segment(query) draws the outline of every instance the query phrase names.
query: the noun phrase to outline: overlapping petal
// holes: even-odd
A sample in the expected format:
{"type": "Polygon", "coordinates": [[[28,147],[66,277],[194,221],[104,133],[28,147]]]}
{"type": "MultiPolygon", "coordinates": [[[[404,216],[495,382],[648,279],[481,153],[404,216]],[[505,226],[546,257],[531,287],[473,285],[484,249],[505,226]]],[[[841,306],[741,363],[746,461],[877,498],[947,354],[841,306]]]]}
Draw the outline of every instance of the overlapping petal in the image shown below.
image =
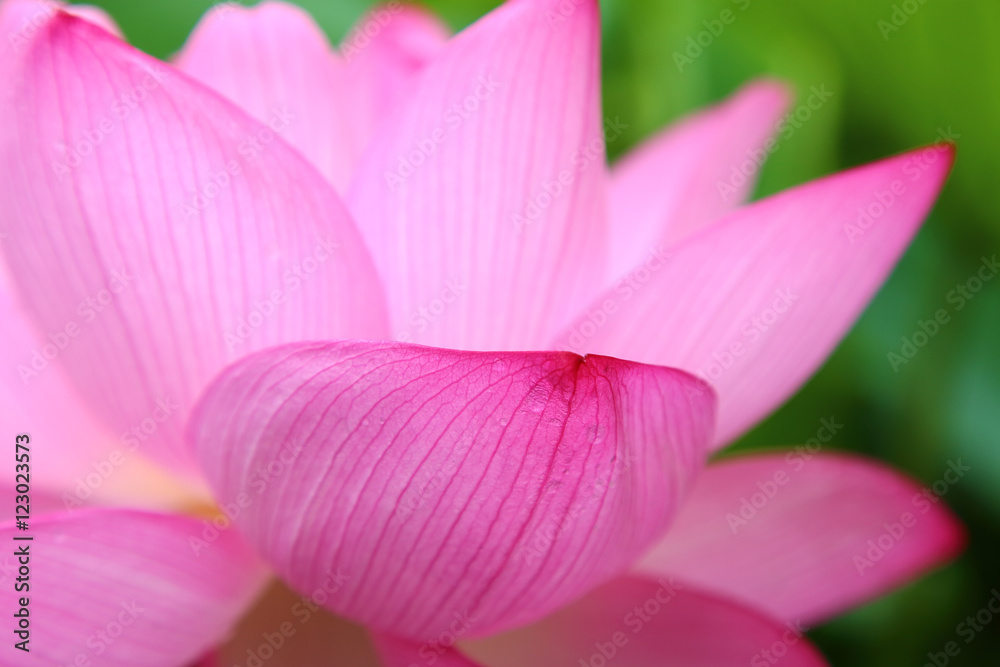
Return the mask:
{"type": "Polygon", "coordinates": [[[364,15],[345,37],[339,50],[347,65],[352,88],[355,93],[352,103],[362,109],[359,133],[367,139],[373,135],[379,123],[393,115],[413,89],[417,75],[439,54],[449,35],[447,27],[433,14],[416,5],[390,2],[379,6],[364,15]]]}
{"type": "Polygon", "coordinates": [[[610,210],[609,279],[616,280],[648,259],[651,248],[671,246],[745,201],[752,192],[760,165],[773,148],[781,116],[788,106],[791,95],[783,83],[760,81],[748,85],[717,106],[682,120],[646,142],[617,163],[612,170],[608,197],[610,210]]]}
{"type": "Polygon", "coordinates": [[[731,667],[735,665],[775,665],[806,667],[820,667],[826,663],[803,634],[803,626],[783,623],[763,616],[752,607],[744,607],[724,599],[708,595],[680,581],[625,577],[613,581],[588,594],[585,598],[534,625],[462,647],[472,656],[493,667],[577,667],[581,665],[605,665],[609,667],[661,667],[668,664],[689,667],[731,667]]]}
{"type": "Polygon", "coordinates": [[[256,658],[269,667],[308,667],[314,664],[332,663],[349,667],[383,667],[376,656],[369,633],[361,627],[329,613],[319,606],[327,592],[327,587],[337,585],[336,581],[324,582],[323,586],[304,593],[295,593],[276,580],[254,603],[222,646],[218,647],[212,656],[219,667],[229,667],[236,665],[255,667],[256,658]]]}
{"type": "Polygon", "coordinates": [[[231,360],[253,349],[291,340],[387,335],[380,284],[363,244],[335,194],[318,173],[277,136],[281,124],[260,125],[210,91],[80,19],[59,12],[40,32],[26,55],[15,87],[18,102],[3,107],[0,196],[6,203],[0,217],[0,229],[8,235],[2,246],[18,289],[44,335],[75,326],[77,334],[60,355],[76,385],[115,434],[146,422],[154,427],[144,451],[179,470],[191,465],[179,443],[186,410],[207,379],[231,360]],[[181,418],[163,419],[168,411],[181,418]]]}
{"type": "Polygon", "coordinates": [[[203,525],[195,519],[122,510],[92,510],[31,520],[29,532],[18,531],[11,525],[0,530],[0,537],[11,550],[26,549],[28,554],[6,556],[4,572],[11,579],[4,585],[2,596],[8,620],[20,609],[19,597],[28,598],[29,651],[16,650],[14,634],[0,647],[0,662],[12,665],[114,664],[124,667],[171,667],[192,662],[223,638],[262,584],[264,569],[233,531],[224,532],[196,555],[189,541],[202,535],[203,525]],[[14,591],[13,574],[21,564],[29,565],[28,587],[14,591]],[[32,541],[12,539],[30,534],[32,541]]]}
{"type": "Polygon", "coordinates": [[[882,594],[953,558],[964,544],[963,529],[936,495],[897,473],[854,456],[815,454],[803,448],[785,454],[743,456],[711,465],[702,473],[670,532],[640,564],[639,570],[659,576],[674,576],[722,595],[730,596],[787,620],[800,620],[810,625],[882,594]]]}
{"type": "Polygon", "coordinates": [[[549,338],[602,284],[606,238],[605,156],[599,96],[599,13],[596,1],[511,0],[449,41],[419,76],[413,92],[362,160],[348,199],[385,282],[397,339],[460,349],[544,349],[549,338]]]}
{"type": "Polygon", "coordinates": [[[346,187],[366,138],[357,131],[364,122],[362,115],[365,110],[349,84],[347,65],[330,47],[324,34],[304,10],[283,2],[265,2],[252,8],[226,5],[210,10],[195,29],[177,60],[177,67],[235,102],[257,119],[265,123],[285,113],[291,118],[282,136],[311,160],[340,192],[346,187]]]}
{"type": "Polygon", "coordinates": [[[705,384],[681,372],[600,357],[581,358],[567,353],[471,353],[392,343],[337,343],[292,344],[261,352],[230,367],[212,384],[193,416],[191,438],[220,502],[242,506],[236,523],[283,578],[299,591],[309,591],[334,574],[344,583],[329,595],[328,608],[383,633],[417,641],[433,639],[459,621],[466,626],[465,636],[482,635],[540,618],[630,565],[665,529],[691,476],[699,469],[711,429],[714,397],[705,384]]]}
{"type": "Polygon", "coordinates": [[[716,446],[728,443],[783,402],[814,372],[851,326],[896,263],[930,209],[952,163],[953,149],[949,145],[926,148],[812,182],[739,209],[664,253],[656,253],[593,302],[553,344],[558,349],[605,354],[681,368],[707,379],[718,390],[720,403],[716,446]]]}

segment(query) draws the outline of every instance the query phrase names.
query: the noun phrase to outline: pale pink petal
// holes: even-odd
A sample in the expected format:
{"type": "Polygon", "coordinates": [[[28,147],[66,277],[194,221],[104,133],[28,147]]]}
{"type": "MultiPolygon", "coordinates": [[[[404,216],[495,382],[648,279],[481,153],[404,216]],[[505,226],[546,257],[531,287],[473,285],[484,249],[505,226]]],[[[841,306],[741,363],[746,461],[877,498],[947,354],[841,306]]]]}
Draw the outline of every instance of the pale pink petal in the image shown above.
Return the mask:
{"type": "Polygon", "coordinates": [[[714,398],[706,385],[681,372],[600,357],[581,358],[567,353],[473,353],[393,343],[338,342],[287,345],[260,353],[229,367],[207,391],[192,418],[191,439],[220,502],[239,502],[241,493],[253,498],[236,522],[283,579],[299,591],[309,591],[331,575],[341,577],[344,584],[329,596],[328,609],[380,632],[417,641],[432,639],[463,618],[469,635],[483,635],[537,619],[626,568],[663,533],[710,439],[714,398]]]}
{"type": "Polygon", "coordinates": [[[155,427],[143,451],[178,470],[189,470],[190,463],[179,433],[187,409],[206,381],[228,362],[254,349],[292,340],[383,336],[387,333],[379,282],[362,242],[334,192],[312,168],[269,129],[253,121],[213,93],[86,22],[61,13],[47,25],[24,60],[16,104],[2,107],[0,140],[0,230],[8,235],[2,246],[18,289],[43,333],[61,330],[73,323],[81,330],[61,357],[80,392],[116,434],[147,421],[155,427]]]}
{"type": "MultiPolygon", "coordinates": [[[[75,345],[78,328],[70,327],[39,336],[24,309],[15,299],[5,270],[0,266],[0,315],[4,324],[0,330],[0,366],[6,370],[0,377],[0,431],[11,436],[27,434],[31,467],[32,506],[37,508],[42,493],[52,496],[44,504],[51,509],[68,509],[94,504],[106,504],[161,509],[179,509],[210,500],[205,489],[182,484],[144,459],[142,446],[149,424],[135,424],[120,433],[112,433],[96,420],[66,376],[60,358],[70,346],[75,345]]],[[[17,470],[12,465],[0,472],[0,487],[14,488],[17,470]]],[[[167,420],[178,415],[161,415],[167,420]]]]}
{"type": "Polygon", "coordinates": [[[338,190],[345,189],[366,138],[356,130],[363,122],[363,107],[356,100],[348,82],[346,65],[332,50],[324,34],[305,11],[288,3],[268,1],[251,8],[244,8],[234,3],[220,6],[209,11],[195,29],[177,60],[177,67],[235,102],[261,122],[267,123],[287,115],[290,119],[280,134],[310,159],[338,190]]]}
{"type": "Polygon", "coordinates": [[[744,207],[668,250],[658,251],[584,310],[572,326],[553,341],[553,348],[615,356],[685,369],[711,382],[719,392],[720,410],[716,446],[728,443],[781,404],[815,371],[852,325],[892,269],[930,209],[954,159],[951,145],[926,148],[822,179],[744,207]],[[870,222],[861,215],[874,215],[870,222]]]}
{"type": "Polygon", "coordinates": [[[121,31],[111,16],[103,9],[97,6],[76,4],[70,5],[50,0],[3,0],[0,4],[0,32],[4,37],[0,46],[0,58],[22,52],[42,27],[60,10],[82,18],[117,36],[121,36],[121,31]]]}
{"type": "MultiPolygon", "coordinates": [[[[73,488],[75,480],[93,472],[91,465],[105,459],[113,448],[114,439],[90,414],[67,379],[58,359],[75,340],[64,329],[39,336],[20,304],[14,299],[4,267],[0,267],[0,317],[3,323],[0,329],[0,406],[0,431],[11,439],[17,434],[27,434],[36,444],[32,447],[35,470],[33,489],[55,492],[73,488]]],[[[3,467],[0,479],[13,488],[15,471],[13,465],[3,467]]]]}
{"type": "Polygon", "coordinates": [[[608,195],[610,211],[609,279],[616,280],[648,258],[651,248],[671,246],[745,201],[752,192],[760,166],[776,145],[774,137],[792,96],[787,88],[779,82],[759,81],[748,85],[721,104],[687,118],[646,142],[613,167],[608,195]]]}
{"type": "Polygon", "coordinates": [[[0,662],[6,665],[114,665],[122,667],[172,667],[193,661],[223,638],[259,590],[265,571],[233,530],[224,531],[203,546],[196,543],[203,538],[204,523],[193,518],[122,510],[93,510],[31,519],[29,531],[20,531],[9,525],[0,530],[0,537],[14,557],[16,570],[26,557],[30,572],[27,590],[15,591],[13,581],[3,584],[2,600],[9,628],[13,627],[22,596],[28,599],[29,653],[14,648],[21,639],[7,630],[8,638],[0,649],[0,662]],[[18,549],[28,549],[28,556],[16,555],[18,549]],[[17,540],[30,535],[33,540],[17,540]]]}
{"type": "Polygon", "coordinates": [[[551,0],[511,0],[448,42],[420,75],[415,89],[363,158],[348,198],[385,282],[397,339],[462,349],[540,349],[600,287],[606,243],[605,156],[600,113],[598,63],[599,13],[595,0],[572,5],[551,0]]]}
{"type": "MultiPolygon", "coordinates": [[[[39,336],[25,310],[15,299],[4,267],[0,267],[0,366],[6,371],[0,377],[0,430],[11,438],[19,434],[27,435],[31,465],[32,506],[37,507],[42,493],[53,495],[44,504],[51,509],[67,509],[93,504],[106,504],[165,509],[178,509],[207,499],[203,489],[183,485],[143,459],[143,446],[150,423],[137,423],[119,433],[111,433],[93,415],[67,377],[60,358],[78,341],[79,327],[64,328],[39,336]]],[[[17,469],[11,465],[0,472],[0,487],[14,488],[17,469]]],[[[179,419],[176,414],[160,414],[165,419],[179,419]]]]}
{"type": "MultiPolygon", "coordinates": [[[[61,9],[87,20],[115,35],[121,35],[120,30],[111,17],[103,9],[88,5],[67,5],[49,0],[3,0],[0,5],[0,69],[4,61],[10,62],[13,58],[26,52],[30,43],[44,25],[61,9]]],[[[5,73],[1,80],[8,82],[10,75],[5,73]]]]}
{"type": "Polygon", "coordinates": [[[534,625],[492,638],[463,645],[463,650],[490,667],[662,667],[666,665],[682,667],[731,667],[735,665],[797,667],[819,667],[827,664],[803,634],[806,628],[796,623],[784,623],[764,616],[752,608],[706,594],[679,580],[624,577],[613,581],[588,594],[585,598],[534,625]]]}
{"type": "Polygon", "coordinates": [[[430,642],[419,643],[378,635],[373,635],[373,641],[383,667],[410,667],[421,664],[433,664],[442,667],[480,667],[477,663],[473,662],[454,647],[455,639],[461,635],[448,631],[442,637],[430,642]]]}
{"type": "Polygon", "coordinates": [[[706,589],[741,600],[787,620],[821,621],[884,593],[955,557],[964,545],[964,529],[933,493],[926,493],[914,482],[873,462],[847,455],[813,454],[801,447],[789,453],[745,456],[710,465],[698,479],[674,526],[652,552],[641,561],[639,570],[661,576],[673,575],[706,589]]]}
{"type": "Polygon", "coordinates": [[[435,15],[419,7],[390,1],[366,13],[346,35],[339,48],[340,53],[347,65],[353,93],[352,102],[364,111],[361,115],[361,134],[367,138],[371,136],[379,123],[394,113],[410,93],[416,77],[441,50],[450,33],[435,15]]]}

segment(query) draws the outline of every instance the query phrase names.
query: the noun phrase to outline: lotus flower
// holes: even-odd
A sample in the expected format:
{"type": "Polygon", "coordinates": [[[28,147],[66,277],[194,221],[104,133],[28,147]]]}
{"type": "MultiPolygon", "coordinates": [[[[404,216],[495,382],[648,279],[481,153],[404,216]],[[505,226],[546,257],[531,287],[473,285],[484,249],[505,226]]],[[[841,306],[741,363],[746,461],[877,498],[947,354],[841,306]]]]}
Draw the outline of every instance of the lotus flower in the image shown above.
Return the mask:
{"type": "MultiPolygon", "coordinates": [[[[5,261],[3,418],[7,435],[29,434],[32,505],[27,533],[9,523],[3,537],[30,535],[30,588],[14,593],[18,561],[4,563],[6,609],[29,609],[18,639],[30,653],[4,643],[3,664],[184,665],[222,644],[272,575],[303,596],[236,650],[242,665],[267,663],[324,609],[366,628],[384,665],[640,665],[823,664],[802,631],[952,558],[963,540],[957,521],[914,482],[865,459],[816,451],[840,426],[828,420],[806,449],[705,460],[786,400],[824,360],[881,284],[931,207],[952,162],[952,147],[932,147],[835,175],[742,207],[752,183],[721,193],[735,166],[768,146],[790,98],[782,84],[760,81],[651,140],[609,171],[603,150],[621,120],[601,118],[595,1],[512,0],[451,39],[433,17],[392,2],[367,17],[335,55],[309,17],[283,3],[210,12],[172,66],[129,48],[106,15],[26,0],[2,4],[0,219],[5,261]]],[[[346,642],[296,664],[358,664],[346,642]]]]}

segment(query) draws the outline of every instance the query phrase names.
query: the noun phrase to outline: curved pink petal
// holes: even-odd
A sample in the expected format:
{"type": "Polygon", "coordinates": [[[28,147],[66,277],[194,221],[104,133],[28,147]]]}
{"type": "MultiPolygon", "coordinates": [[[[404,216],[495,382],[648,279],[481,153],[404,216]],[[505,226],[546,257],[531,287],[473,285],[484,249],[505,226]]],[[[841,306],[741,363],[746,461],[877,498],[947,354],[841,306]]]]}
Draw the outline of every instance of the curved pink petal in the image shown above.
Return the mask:
{"type": "Polygon", "coordinates": [[[24,636],[4,642],[0,651],[0,662],[13,665],[67,665],[100,664],[128,667],[171,667],[192,662],[223,638],[259,589],[265,572],[233,530],[224,531],[197,551],[193,548],[204,536],[204,523],[193,518],[119,510],[96,510],[31,519],[28,532],[10,526],[0,529],[0,537],[14,555],[14,570],[28,562],[27,587],[16,591],[12,581],[3,585],[2,600],[8,621],[26,607],[29,628],[27,653],[14,647],[24,636]],[[17,540],[29,535],[33,540],[17,540]]]}
{"type": "Polygon", "coordinates": [[[18,103],[3,107],[0,155],[0,229],[10,237],[1,245],[20,293],[44,333],[77,327],[75,339],[60,356],[82,394],[116,434],[149,423],[144,452],[181,471],[192,466],[179,434],[186,410],[207,380],[230,361],[254,349],[293,340],[387,335],[379,280],[346,211],[325,181],[266,126],[259,125],[209,91],[86,22],[60,13],[48,24],[25,59],[18,84],[18,103]]]}
{"type": "Polygon", "coordinates": [[[324,34],[305,11],[288,3],[268,1],[249,9],[231,3],[210,10],[195,29],[177,60],[177,67],[232,100],[264,124],[277,117],[288,117],[288,124],[281,132],[283,138],[306,155],[341,192],[346,187],[366,138],[357,130],[364,122],[364,106],[357,101],[349,82],[346,65],[332,50],[324,34]]]}
{"type": "Polygon", "coordinates": [[[444,632],[441,636],[430,642],[419,643],[378,635],[373,635],[373,641],[383,667],[408,667],[421,664],[433,664],[442,667],[481,667],[471,660],[454,647],[455,642],[461,635],[450,630],[444,632]]]}
{"type": "Polygon", "coordinates": [[[611,173],[609,197],[611,233],[608,278],[616,280],[649,258],[651,248],[671,246],[745,201],[751,194],[761,164],[777,144],[774,138],[792,95],[783,83],[759,80],[744,87],[723,103],[687,118],[646,142],[615,165],[611,173]]]}
{"type": "Polygon", "coordinates": [[[354,95],[351,102],[361,109],[362,136],[370,137],[380,121],[392,115],[412,91],[416,77],[441,50],[450,35],[448,29],[434,14],[415,5],[406,5],[399,2],[389,2],[368,11],[348,33],[340,44],[339,51],[346,63],[354,95]]]}
{"type": "Polygon", "coordinates": [[[926,148],[809,183],[742,208],[663,253],[657,253],[595,300],[554,343],[555,348],[597,353],[682,368],[711,382],[719,393],[720,407],[716,446],[725,445],[778,406],[814,372],[848,330],[894,266],[932,206],[953,161],[953,148],[949,145],[926,148]]]}
{"type": "Polygon", "coordinates": [[[798,667],[819,667],[827,664],[803,634],[805,629],[799,624],[773,620],[748,607],[706,594],[682,582],[669,579],[652,580],[625,576],[602,586],[574,604],[531,626],[496,637],[462,646],[469,654],[491,667],[659,667],[666,665],[689,667],[731,667],[735,665],[798,667]]]}
{"type": "Polygon", "coordinates": [[[628,566],[663,533],[691,476],[699,469],[711,429],[714,398],[705,384],[681,372],[600,357],[581,358],[567,353],[471,353],[392,343],[337,342],[287,345],[260,353],[229,367],[207,391],[192,417],[191,438],[219,500],[239,504],[241,493],[253,499],[236,520],[250,540],[291,586],[305,592],[333,575],[342,578],[326,607],[380,632],[417,641],[433,638],[463,618],[469,635],[482,635],[539,618],[628,566]]]}
{"type": "Polygon", "coordinates": [[[699,478],[670,532],[640,564],[639,570],[661,576],[672,575],[696,585],[769,611],[778,618],[815,623],[880,595],[955,557],[964,545],[964,529],[936,496],[905,477],[872,462],[851,456],[811,453],[801,446],[786,454],[752,455],[711,464],[699,478]]]}
{"type": "Polygon", "coordinates": [[[601,286],[605,250],[604,143],[600,113],[598,63],[599,13],[595,0],[570,5],[552,0],[511,0],[448,42],[421,74],[413,92],[364,157],[347,196],[385,282],[397,339],[462,349],[539,349],[601,286]]]}
{"type": "Polygon", "coordinates": [[[50,0],[0,0],[0,51],[0,81],[6,82],[0,89],[0,99],[12,96],[14,92],[9,83],[14,77],[20,57],[29,51],[30,44],[52,17],[62,10],[85,19],[116,35],[122,34],[113,19],[103,10],[97,7],[86,5],[76,5],[70,6],[50,0]]]}

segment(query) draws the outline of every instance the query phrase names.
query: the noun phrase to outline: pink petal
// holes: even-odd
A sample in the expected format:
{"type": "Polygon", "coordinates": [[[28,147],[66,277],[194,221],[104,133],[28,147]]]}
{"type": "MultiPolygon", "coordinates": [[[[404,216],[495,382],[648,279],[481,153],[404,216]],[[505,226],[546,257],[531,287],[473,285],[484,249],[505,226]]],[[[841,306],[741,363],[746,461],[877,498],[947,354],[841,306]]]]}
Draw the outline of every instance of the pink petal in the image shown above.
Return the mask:
{"type": "MultiPolygon", "coordinates": [[[[49,336],[38,336],[27,314],[12,294],[6,271],[0,266],[0,316],[4,324],[0,332],[0,406],[0,431],[12,438],[16,434],[27,434],[36,444],[32,449],[35,468],[38,472],[34,477],[33,489],[52,492],[73,489],[76,479],[92,472],[91,465],[107,456],[113,448],[114,439],[91,415],[68,381],[58,359],[72,340],[64,331],[50,332],[49,336]]],[[[4,466],[1,479],[13,488],[15,471],[13,466],[4,466]]]]}
{"type": "MultiPolygon", "coordinates": [[[[88,5],[75,5],[69,6],[48,0],[3,0],[0,4],[0,34],[3,38],[0,42],[0,64],[26,52],[31,42],[41,29],[60,9],[98,25],[113,34],[120,35],[120,30],[110,16],[103,9],[88,5]]],[[[3,81],[9,81],[8,76],[4,76],[3,81]]]]}
{"type": "Polygon", "coordinates": [[[122,37],[122,32],[117,24],[111,16],[102,8],[96,6],[75,4],[64,7],[65,11],[70,14],[86,20],[95,25],[99,26],[111,34],[118,37],[122,37]]]}
{"type": "Polygon", "coordinates": [[[615,580],[588,594],[585,598],[532,626],[463,647],[471,655],[492,667],[661,667],[665,665],[689,667],[731,667],[735,665],[780,665],[784,667],[815,667],[827,664],[802,633],[805,628],[795,623],[783,624],[730,601],[710,596],[679,581],[664,579],[658,581],[627,577],[615,580]]]}
{"type": "Polygon", "coordinates": [[[623,159],[613,168],[609,196],[611,226],[609,279],[617,279],[646,260],[652,247],[673,245],[745,201],[752,192],[760,165],[776,144],[774,137],[792,96],[783,83],[760,81],[746,86],[723,103],[685,119],[648,141],[623,159]],[[749,159],[753,166],[749,178],[738,171],[749,159]]]}
{"type": "Polygon", "coordinates": [[[309,158],[338,190],[345,189],[365,141],[356,130],[363,122],[363,108],[356,101],[349,83],[346,65],[331,49],[324,34],[304,10],[282,2],[264,2],[253,8],[244,8],[232,3],[211,9],[195,29],[177,60],[177,67],[232,100],[257,119],[265,123],[287,113],[292,119],[280,134],[309,158]]]}
{"type": "Polygon", "coordinates": [[[29,532],[17,531],[12,525],[0,530],[0,537],[12,552],[21,547],[28,548],[29,588],[18,592],[11,583],[3,585],[3,604],[8,622],[20,607],[20,596],[28,597],[30,653],[14,649],[14,641],[5,641],[0,649],[0,662],[7,665],[69,665],[94,664],[143,667],[174,666],[193,661],[222,639],[259,589],[265,572],[232,530],[222,532],[196,554],[192,541],[203,538],[203,523],[193,518],[118,510],[96,510],[31,519],[29,532]],[[27,535],[34,541],[15,541],[27,535]]]}
{"type": "MultiPolygon", "coordinates": [[[[143,423],[117,434],[110,433],[92,414],[66,376],[59,356],[77,340],[63,329],[39,337],[28,314],[15,298],[5,270],[0,266],[0,314],[5,325],[0,331],[0,364],[6,371],[0,378],[0,430],[11,435],[27,433],[34,473],[31,478],[33,507],[38,510],[40,493],[52,494],[45,504],[54,511],[94,504],[107,504],[160,509],[177,509],[210,500],[205,489],[182,484],[145,460],[142,454],[143,423]]],[[[0,472],[0,486],[14,488],[16,471],[12,465],[0,472]]]]}
{"type": "Polygon", "coordinates": [[[383,633],[416,641],[434,638],[461,618],[470,619],[468,634],[482,635],[540,618],[630,565],[664,531],[691,476],[699,469],[711,429],[714,398],[706,385],[680,372],[599,357],[582,358],[566,353],[471,353],[392,343],[339,342],[288,345],[260,353],[230,367],[207,391],[192,418],[191,438],[219,500],[239,504],[241,494],[254,498],[236,520],[249,539],[292,587],[307,592],[334,573],[343,575],[342,586],[330,595],[328,609],[383,633]]]}
{"type": "Polygon", "coordinates": [[[374,643],[383,667],[410,667],[421,664],[433,664],[442,667],[481,667],[476,663],[472,661],[454,648],[456,634],[448,632],[444,636],[433,642],[426,642],[422,644],[378,635],[373,636],[374,643]]]}
{"type": "Polygon", "coordinates": [[[37,38],[16,85],[18,104],[3,107],[0,155],[0,228],[10,236],[2,245],[21,296],[43,332],[59,331],[74,323],[80,331],[61,357],[76,385],[115,434],[146,422],[155,427],[142,451],[181,471],[191,465],[179,434],[188,407],[208,379],[230,361],[254,349],[290,340],[386,336],[379,280],[346,211],[325,181],[268,129],[252,121],[211,92],[81,20],[59,13],[37,38]],[[160,419],[168,409],[177,419],[160,419]],[[100,136],[91,153],[90,137],[100,136]]]}
{"type": "Polygon", "coordinates": [[[954,159],[951,145],[926,148],[810,183],[742,208],[665,252],[659,251],[586,308],[576,322],[555,340],[554,347],[581,352],[592,352],[682,368],[711,381],[720,394],[720,410],[716,446],[725,445],[777,407],[814,372],[855,321],[893,267],[929,211],[954,159]],[[859,210],[883,211],[869,223],[859,220],[859,210]],[[879,202],[894,199],[888,207],[879,202]]]}
{"type": "Polygon", "coordinates": [[[371,137],[378,123],[393,114],[412,91],[416,77],[441,50],[448,38],[449,31],[434,14],[416,6],[390,2],[367,12],[348,33],[338,49],[347,65],[354,95],[351,101],[366,112],[359,114],[364,129],[360,130],[362,136],[371,137]]]}
{"type": "Polygon", "coordinates": [[[784,456],[779,454],[744,456],[708,466],[668,534],[641,563],[638,569],[659,576],[672,575],[696,585],[765,609],[780,619],[817,622],[876,597],[955,557],[964,545],[963,527],[933,494],[923,492],[919,485],[888,469],[854,456],[813,454],[801,446],[784,456]]]}
{"type": "Polygon", "coordinates": [[[413,94],[364,157],[348,197],[386,285],[397,339],[463,349],[539,349],[601,285],[605,242],[604,145],[600,112],[598,64],[599,14],[595,0],[569,6],[554,0],[511,0],[448,42],[420,76],[413,94]]]}

